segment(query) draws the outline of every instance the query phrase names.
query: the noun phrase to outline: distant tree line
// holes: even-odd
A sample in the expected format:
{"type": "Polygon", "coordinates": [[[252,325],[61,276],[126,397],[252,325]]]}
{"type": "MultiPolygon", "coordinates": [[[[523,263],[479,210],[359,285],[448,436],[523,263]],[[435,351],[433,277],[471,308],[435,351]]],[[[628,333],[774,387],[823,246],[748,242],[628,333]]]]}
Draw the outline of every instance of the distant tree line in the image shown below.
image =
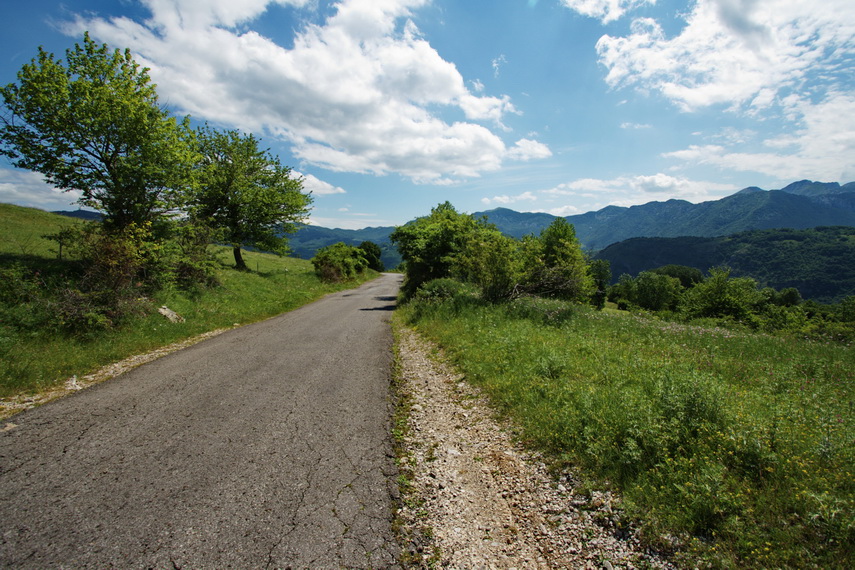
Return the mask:
{"type": "Polygon", "coordinates": [[[705,271],[712,267],[729,266],[733,276],[750,276],[762,284],[778,289],[797,288],[804,298],[824,303],[836,303],[855,292],[855,226],[826,226],[806,229],[778,229],[754,230],[718,237],[635,238],[614,244],[598,252],[595,257],[609,261],[616,277],[624,273],[634,276],[664,264],[676,264],[694,267],[705,271]]]}
{"type": "Polygon", "coordinates": [[[307,216],[313,198],[303,191],[303,181],[267,151],[259,148],[259,139],[236,130],[220,130],[207,126],[191,129],[189,116],[177,121],[159,102],[154,83],[130,53],[96,44],[86,33],[81,43],[66,51],[65,61],[40,48],[37,57],[22,67],[15,82],[0,88],[3,106],[0,118],[0,151],[17,167],[40,172],[47,182],[65,191],[80,191],[82,204],[103,213],[102,222],[52,235],[81,267],[72,281],[62,284],[68,328],[75,330],[112,326],[148,292],[168,286],[193,287],[214,282],[213,266],[206,247],[213,241],[232,245],[236,268],[247,270],[241,251],[245,245],[283,254],[287,249],[287,237],[307,216]]]}
{"type": "Polygon", "coordinates": [[[789,332],[815,338],[827,338],[844,341],[855,340],[855,296],[848,296],[838,303],[822,304],[809,300],[805,302],[797,288],[789,287],[778,290],[771,287],[760,287],[757,281],[748,277],[734,277],[728,267],[713,267],[705,277],[699,269],[678,265],[669,265],[648,271],[643,271],[634,278],[627,274],[622,274],[617,283],[608,289],[608,299],[622,309],[651,312],[659,317],[694,322],[705,320],[727,325],[738,325],[766,332],[789,332]]]}
{"type": "Polygon", "coordinates": [[[537,236],[529,235],[519,239],[506,236],[490,223],[456,211],[447,201],[433,209],[429,215],[395,229],[391,237],[403,257],[406,276],[403,291],[404,298],[454,296],[459,290],[453,282],[475,286],[482,300],[491,303],[502,303],[522,297],[542,297],[591,304],[602,310],[609,300],[619,309],[648,313],[660,318],[689,322],[744,327],[759,331],[793,333],[816,338],[848,341],[855,340],[855,295],[837,304],[827,305],[803,300],[797,289],[790,286],[779,291],[769,287],[761,288],[752,278],[732,276],[728,267],[713,267],[706,276],[698,269],[676,264],[642,272],[636,277],[622,274],[615,285],[609,285],[612,277],[608,260],[588,259],[583,253],[572,225],[562,218],[557,218],[537,236]]]}

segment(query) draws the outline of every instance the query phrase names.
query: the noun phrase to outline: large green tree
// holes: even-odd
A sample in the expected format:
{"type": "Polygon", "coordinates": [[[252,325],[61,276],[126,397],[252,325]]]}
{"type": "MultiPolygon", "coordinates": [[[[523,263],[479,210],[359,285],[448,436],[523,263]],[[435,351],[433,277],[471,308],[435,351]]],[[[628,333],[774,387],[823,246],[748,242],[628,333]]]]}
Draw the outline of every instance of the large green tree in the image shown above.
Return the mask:
{"type": "Polygon", "coordinates": [[[259,148],[259,141],[251,134],[245,135],[236,130],[220,131],[206,126],[198,130],[197,139],[201,156],[198,178],[198,185],[191,203],[191,214],[223,232],[223,239],[232,245],[236,267],[240,269],[247,268],[240,249],[246,245],[269,251],[280,253],[287,251],[287,235],[293,233],[306,218],[312,201],[311,195],[302,192],[302,178],[293,177],[290,168],[281,165],[278,158],[259,148]]]}
{"type": "Polygon", "coordinates": [[[405,263],[406,279],[403,289],[406,295],[413,295],[420,285],[434,279],[451,277],[457,266],[458,260],[473,233],[485,226],[470,215],[458,212],[450,202],[444,202],[433,208],[429,216],[419,218],[413,222],[396,228],[390,236],[391,241],[395,243],[405,263]]]}
{"type": "Polygon", "coordinates": [[[81,43],[66,52],[65,63],[40,47],[38,56],[19,70],[17,82],[0,88],[4,107],[0,127],[0,152],[10,158],[15,166],[40,172],[48,183],[67,191],[76,189],[82,193],[81,203],[104,212],[106,225],[119,229],[156,220],[162,213],[175,207],[190,182],[195,157],[187,118],[179,123],[161,106],[147,70],[136,63],[129,50],[110,50],[106,44],[97,45],[86,33],[81,43]]]}

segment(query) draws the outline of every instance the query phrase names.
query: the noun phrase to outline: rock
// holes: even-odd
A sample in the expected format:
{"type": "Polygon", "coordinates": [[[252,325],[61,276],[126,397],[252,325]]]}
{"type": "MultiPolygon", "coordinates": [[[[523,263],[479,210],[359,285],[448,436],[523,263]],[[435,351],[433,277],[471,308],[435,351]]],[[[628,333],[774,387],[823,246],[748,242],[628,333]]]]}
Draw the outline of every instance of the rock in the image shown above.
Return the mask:
{"type": "Polygon", "coordinates": [[[158,312],[165,317],[171,322],[176,323],[181,323],[185,322],[185,319],[164,305],[159,308],[158,312]]]}

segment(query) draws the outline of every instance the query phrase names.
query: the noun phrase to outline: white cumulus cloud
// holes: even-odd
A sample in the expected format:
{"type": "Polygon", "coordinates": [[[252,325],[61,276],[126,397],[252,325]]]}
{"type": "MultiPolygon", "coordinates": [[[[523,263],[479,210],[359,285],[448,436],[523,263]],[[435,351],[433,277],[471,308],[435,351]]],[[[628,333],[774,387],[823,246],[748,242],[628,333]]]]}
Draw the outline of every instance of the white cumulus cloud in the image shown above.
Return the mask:
{"type": "Polygon", "coordinates": [[[311,174],[303,174],[296,171],[292,171],[294,177],[303,177],[303,191],[312,193],[314,195],[324,195],[343,194],[347,192],[343,188],[335,186],[318,178],[311,174]]]}
{"type": "MultiPolygon", "coordinates": [[[[443,59],[421,35],[412,19],[415,11],[429,0],[342,0],[334,5],[334,13],[322,23],[306,23],[295,33],[291,47],[284,47],[252,30],[251,25],[275,0],[236,2],[229,0],[142,0],[152,13],[143,23],[126,18],[103,19],[80,16],[67,30],[76,35],[87,29],[99,40],[115,46],[129,46],[141,62],[150,68],[161,98],[174,108],[211,122],[257,133],[266,132],[289,142],[296,158],[329,170],[379,174],[397,173],[421,183],[445,184],[500,168],[504,157],[532,156],[536,149],[508,149],[500,137],[478,120],[503,129],[502,116],[516,111],[507,96],[482,96],[478,83],[470,90],[454,64],[443,59]],[[437,113],[442,109],[462,111],[466,121],[448,122],[437,113]]],[[[311,7],[310,0],[277,0],[281,4],[311,7]]]]}
{"type": "Polygon", "coordinates": [[[526,161],[528,160],[548,158],[553,155],[548,146],[535,140],[525,138],[517,141],[512,148],[508,149],[507,156],[512,159],[526,161]]]}
{"type": "Polygon", "coordinates": [[[629,35],[621,37],[603,36],[596,45],[600,61],[608,69],[607,82],[613,86],[629,86],[658,91],[686,111],[717,104],[763,109],[809,81],[821,86],[835,83],[845,74],[851,74],[852,59],[855,55],[855,5],[849,0],[827,0],[818,4],[796,0],[697,0],[686,18],[686,25],[678,35],[668,38],[659,23],[649,17],[634,21],[629,35]]]}
{"type": "Polygon", "coordinates": [[[8,168],[0,168],[0,203],[9,203],[51,211],[75,209],[81,196],[81,192],[74,190],[66,192],[46,183],[42,174],[32,171],[8,168]]]}
{"type": "Polygon", "coordinates": [[[799,100],[797,107],[800,118],[792,132],[763,140],[768,152],[746,151],[736,151],[720,144],[692,145],[687,148],[667,153],[662,156],[696,164],[710,164],[725,169],[760,173],[786,181],[808,178],[818,180],[846,182],[855,180],[855,93],[832,93],[820,103],[799,100]]]}
{"type": "Polygon", "coordinates": [[[763,148],[745,146],[746,140],[757,134],[751,131],[725,133],[703,145],[696,145],[664,155],[690,162],[711,164],[727,169],[758,172],[785,180],[806,178],[846,181],[855,177],[855,101],[852,70],[855,65],[855,4],[850,0],[828,0],[818,3],[795,0],[697,0],[685,17],[685,26],[673,38],[668,36],[658,21],[648,18],[635,19],[627,36],[603,36],[596,45],[600,60],[607,70],[606,82],[614,88],[631,87],[644,92],[657,92],[687,113],[719,105],[739,117],[757,119],[759,124],[777,120],[777,135],[764,134],[763,148]]]}
{"type": "Polygon", "coordinates": [[[627,12],[636,8],[644,4],[655,4],[656,0],[560,0],[563,5],[585,16],[600,19],[604,24],[619,19],[627,12]]]}

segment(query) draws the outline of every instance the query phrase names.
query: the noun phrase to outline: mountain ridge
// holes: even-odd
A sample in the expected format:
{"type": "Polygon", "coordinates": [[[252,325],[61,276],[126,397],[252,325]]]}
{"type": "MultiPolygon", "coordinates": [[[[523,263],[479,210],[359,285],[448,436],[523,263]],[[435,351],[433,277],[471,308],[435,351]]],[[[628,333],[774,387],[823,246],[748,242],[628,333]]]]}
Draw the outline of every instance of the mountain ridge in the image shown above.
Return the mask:
{"type": "MultiPolygon", "coordinates": [[[[655,201],[628,207],[608,205],[600,210],[564,217],[576,228],[576,235],[586,250],[596,252],[618,242],[637,237],[716,237],[752,230],[785,228],[804,229],[825,226],[855,226],[855,183],[819,182],[801,179],[778,190],[764,190],[753,185],[723,198],[696,204],[678,199],[655,201]]],[[[401,258],[389,238],[396,226],[371,227],[355,230],[304,225],[290,238],[289,243],[294,256],[310,259],[318,249],[340,241],[355,246],[364,241],[372,241],[381,247],[383,265],[394,267],[400,263],[401,258]]],[[[527,234],[537,234],[558,217],[547,213],[518,212],[505,207],[473,213],[476,218],[484,218],[509,236],[520,238],[527,234]]],[[[81,211],[60,213],[79,217],[81,211]]]]}

